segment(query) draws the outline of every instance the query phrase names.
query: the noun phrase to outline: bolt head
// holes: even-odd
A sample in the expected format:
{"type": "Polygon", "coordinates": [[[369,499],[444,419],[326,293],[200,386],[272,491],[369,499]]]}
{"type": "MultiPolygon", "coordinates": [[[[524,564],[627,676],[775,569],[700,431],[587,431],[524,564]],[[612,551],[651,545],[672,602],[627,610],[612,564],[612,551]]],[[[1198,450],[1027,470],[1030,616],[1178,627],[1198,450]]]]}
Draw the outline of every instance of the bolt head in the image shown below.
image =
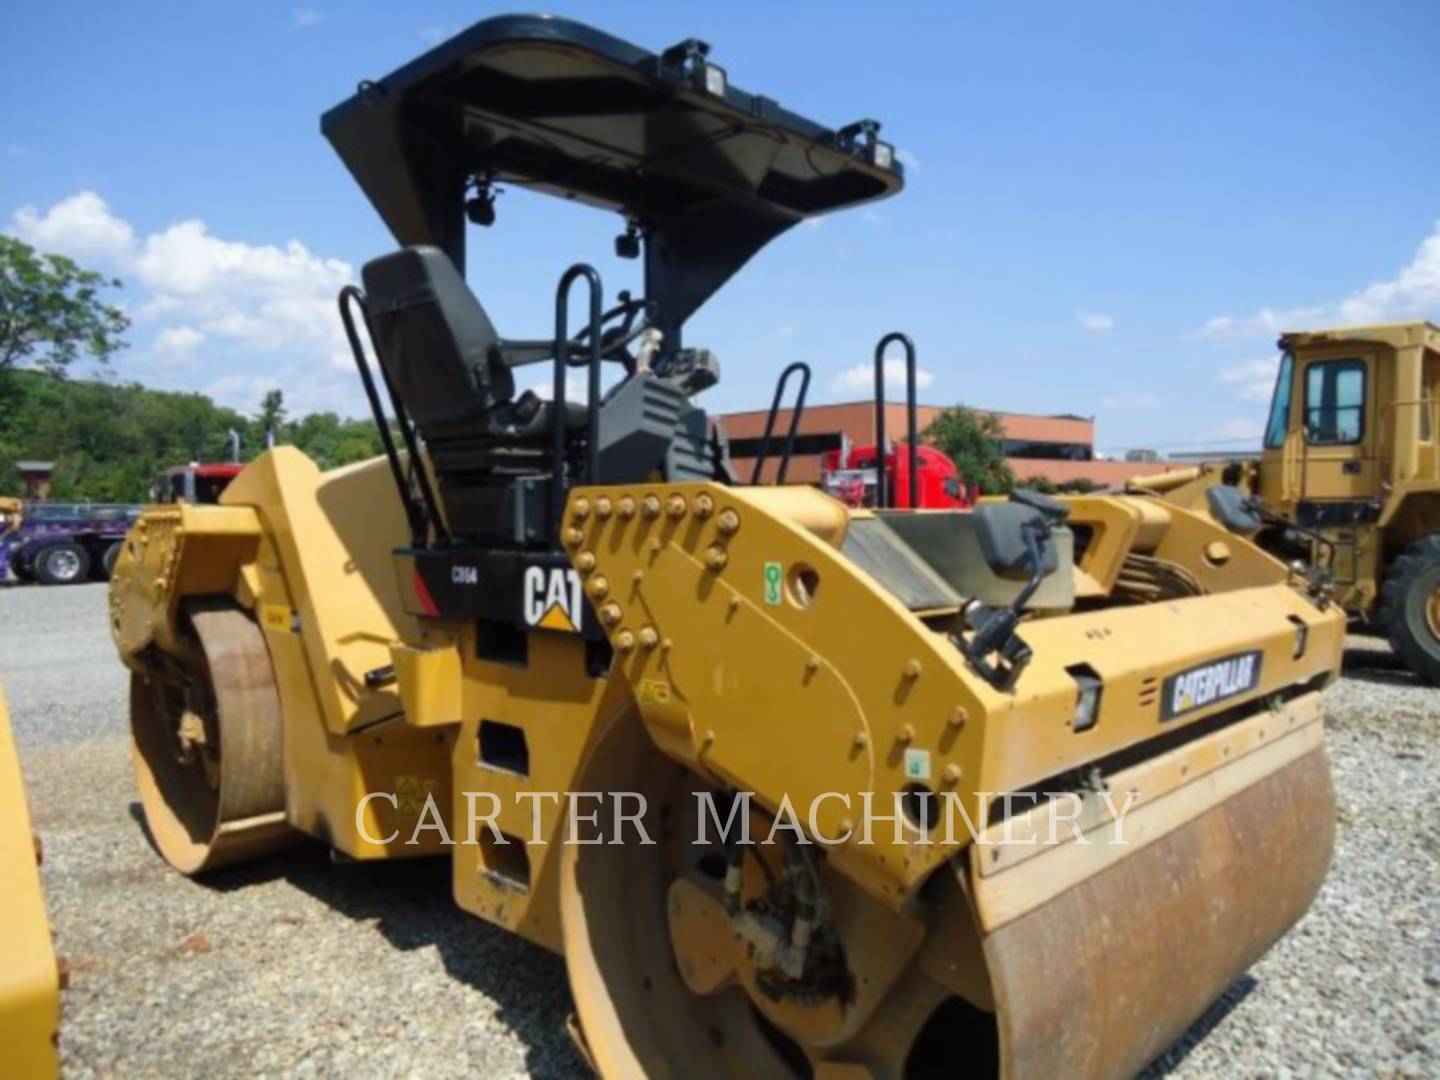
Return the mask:
{"type": "Polygon", "coordinates": [[[905,663],[903,670],[904,675],[908,679],[914,679],[918,678],[922,670],[922,666],[919,660],[912,658],[905,663]]]}
{"type": "Polygon", "coordinates": [[[661,505],[658,497],[652,494],[645,496],[641,503],[641,512],[644,518],[649,519],[657,518],[660,513],[661,505]]]}
{"type": "Polygon", "coordinates": [[[949,726],[956,729],[963,728],[968,718],[967,710],[962,706],[957,705],[952,711],[948,720],[949,726]]]}
{"type": "Polygon", "coordinates": [[[723,569],[728,563],[728,555],[724,547],[717,545],[713,545],[708,548],[706,555],[706,564],[709,569],[717,572],[723,569]]]}
{"type": "Polygon", "coordinates": [[[633,518],[636,512],[636,502],[634,498],[628,495],[621,498],[618,503],[618,514],[622,519],[627,520],[633,518]]]}
{"type": "Polygon", "coordinates": [[[596,557],[593,551],[581,551],[577,556],[575,560],[577,567],[581,572],[586,573],[593,571],[596,565],[596,557]]]}
{"type": "Polygon", "coordinates": [[[717,520],[717,527],[721,533],[728,536],[737,532],[740,526],[740,517],[733,509],[726,509],[719,516],[717,520]]]}
{"type": "Polygon", "coordinates": [[[945,784],[954,786],[960,780],[962,773],[958,765],[952,763],[946,765],[942,773],[942,779],[945,784]]]}
{"type": "Polygon", "coordinates": [[[610,518],[613,512],[613,504],[611,500],[608,496],[601,496],[596,503],[595,510],[597,517],[603,520],[610,518]]]}
{"type": "Polygon", "coordinates": [[[602,622],[607,626],[613,626],[618,624],[622,616],[620,606],[612,602],[602,606],[599,613],[602,622]]]}
{"type": "Polygon", "coordinates": [[[659,636],[656,630],[651,626],[644,626],[639,633],[639,640],[642,647],[649,649],[653,648],[659,643],[659,636]]]}
{"type": "Polygon", "coordinates": [[[577,528],[572,527],[565,530],[564,539],[567,546],[577,547],[584,541],[583,533],[577,528]]]}
{"type": "Polygon", "coordinates": [[[913,725],[909,724],[903,724],[897,733],[897,737],[900,742],[906,744],[913,742],[915,735],[915,731],[913,725]]]}
{"type": "Polygon", "coordinates": [[[602,574],[592,578],[587,582],[586,589],[589,595],[595,599],[602,599],[609,593],[609,586],[607,578],[602,574]]]}
{"type": "Polygon", "coordinates": [[[583,521],[590,515],[591,507],[589,500],[583,496],[577,498],[572,505],[572,515],[575,520],[583,521]]]}
{"type": "Polygon", "coordinates": [[[672,495],[667,499],[666,508],[667,513],[670,517],[678,519],[684,516],[687,509],[685,497],[677,493],[672,495]]]}
{"type": "Polygon", "coordinates": [[[615,648],[622,653],[629,653],[633,651],[636,645],[635,635],[629,630],[622,630],[616,635],[615,642],[615,648]]]}
{"type": "Polygon", "coordinates": [[[697,518],[703,519],[707,519],[714,513],[714,499],[708,494],[703,493],[694,500],[694,513],[697,518]]]}

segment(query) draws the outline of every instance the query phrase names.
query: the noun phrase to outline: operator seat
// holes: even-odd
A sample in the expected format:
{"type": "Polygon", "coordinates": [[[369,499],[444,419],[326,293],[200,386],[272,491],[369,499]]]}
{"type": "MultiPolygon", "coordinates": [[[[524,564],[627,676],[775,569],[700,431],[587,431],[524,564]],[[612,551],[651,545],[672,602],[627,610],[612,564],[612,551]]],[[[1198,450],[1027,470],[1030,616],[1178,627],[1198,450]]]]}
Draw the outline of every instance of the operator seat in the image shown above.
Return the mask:
{"type": "MultiPolygon", "coordinates": [[[[551,404],[535,398],[533,405],[515,401],[513,367],[550,358],[552,342],[511,342],[501,339],[486,312],[446,254],[433,246],[413,246],[374,260],[363,266],[362,275],[373,326],[377,351],[396,392],[429,443],[433,433],[444,439],[448,428],[460,426],[469,435],[477,425],[513,441],[544,441],[550,430],[551,404]]],[[[585,405],[568,401],[567,427],[583,425],[585,405]]]]}
{"type": "MultiPolygon", "coordinates": [[[[447,254],[433,246],[413,246],[376,259],[363,266],[362,275],[376,351],[387,380],[426,443],[452,528],[461,533],[483,533],[494,526],[496,489],[515,477],[550,471],[553,405],[528,390],[516,399],[513,367],[551,358],[554,342],[510,342],[503,339],[447,254]]],[[[565,428],[574,435],[583,434],[587,412],[585,403],[565,402],[565,428]]]]}

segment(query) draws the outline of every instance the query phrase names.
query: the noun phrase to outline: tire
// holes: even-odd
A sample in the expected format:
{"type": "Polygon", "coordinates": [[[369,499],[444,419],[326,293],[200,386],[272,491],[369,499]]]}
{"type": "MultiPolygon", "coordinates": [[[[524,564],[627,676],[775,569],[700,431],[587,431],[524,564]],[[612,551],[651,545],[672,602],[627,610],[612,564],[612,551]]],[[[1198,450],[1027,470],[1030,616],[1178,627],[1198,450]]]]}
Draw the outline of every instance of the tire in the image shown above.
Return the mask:
{"type": "Polygon", "coordinates": [[[32,564],[36,579],[43,585],[68,585],[84,582],[88,577],[90,566],[90,556],[83,547],[71,542],[62,542],[44,546],[37,553],[32,564]]]}
{"type": "Polygon", "coordinates": [[[101,561],[102,567],[102,580],[109,580],[113,574],[114,568],[123,547],[123,541],[115,541],[104,550],[101,561]]]}
{"type": "Polygon", "coordinates": [[[1440,533],[1411,544],[1391,566],[1381,589],[1378,623],[1383,626],[1396,653],[1410,670],[1433,685],[1440,686],[1440,533]]]}

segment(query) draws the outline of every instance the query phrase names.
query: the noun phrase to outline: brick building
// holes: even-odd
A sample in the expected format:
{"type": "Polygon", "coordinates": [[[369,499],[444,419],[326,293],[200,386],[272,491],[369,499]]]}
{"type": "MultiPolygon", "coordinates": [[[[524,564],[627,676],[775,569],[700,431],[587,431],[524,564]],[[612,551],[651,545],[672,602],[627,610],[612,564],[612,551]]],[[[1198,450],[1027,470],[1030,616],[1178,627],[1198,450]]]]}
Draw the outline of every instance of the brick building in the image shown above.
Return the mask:
{"type": "MultiPolygon", "coordinates": [[[[1103,487],[1117,486],[1133,476],[1164,470],[1168,464],[1096,460],[1094,456],[1095,420],[1071,415],[1043,416],[1015,413],[997,413],[1006,436],[1005,455],[1017,478],[1024,482],[1042,476],[1058,484],[1083,478],[1103,487]]],[[[842,435],[855,445],[874,443],[874,404],[870,401],[837,404],[807,406],[802,414],[787,480],[802,483],[818,483],[822,453],[840,447],[842,435]]],[[[740,479],[748,483],[768,411],[764,409],[721,416],[730,438],[732,457],[740,479]]],[[[886,412],[886,434],[891,440],[905,436],[907,428],[904,403],[889,403],[886,412]]],[[[773,480],[777,451],[790,422],[791,410],[782,408],[776,418],[776,435],[764,479],[773,480]]],[[[944,410],[940,406],[917,405],[917,421],[922,432],[944,410]]]]}

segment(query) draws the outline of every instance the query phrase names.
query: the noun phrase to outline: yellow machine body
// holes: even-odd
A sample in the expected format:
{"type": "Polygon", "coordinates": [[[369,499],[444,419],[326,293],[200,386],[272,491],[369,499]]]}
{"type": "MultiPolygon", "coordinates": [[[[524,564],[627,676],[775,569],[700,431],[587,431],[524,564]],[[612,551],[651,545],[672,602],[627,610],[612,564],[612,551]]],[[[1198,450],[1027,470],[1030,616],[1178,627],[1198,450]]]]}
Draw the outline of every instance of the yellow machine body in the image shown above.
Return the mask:
{"type": "MultiPolygon", "coordinates": [[[[735,487],[723,431],[694,400],[721,376],[717,359],[682,333],[697,309],[764,246],[803,220],[899,193],[904,168],[870,120],[833,130],[740,89],[697,38],[653,53],[562,17],[487,18],[328,111],[321,128],[402,247],[366,263],[339,310],[386,456],[325,474],[290,447],[264,453],[227,486],[219,506],[152,507],[131,530],[110,583],[113,636],[131,675],[136,778],[152,836],[175,868],[194,875],[310,837],[355,860],[448,854],[459,906],[563,955],[577,1012],[569,1030],[604,1077],[1128,1076],[1162,1053],[1308,908],[1329,866],[1335,811],[1318,698],[1339,670],[1344,614],[1304,577],[1203,514],[1145,497],[1095,496],[1055,502],[1029,492],[970,511],[852,510],[811,487],[735,487]],[[559,277],[552,338],[503,338],[465,279],[465,223],[494,220],[496,183],[619,213],[618,253],[642,255],[643,297],[622,291],[608,312],[598,271],[577,263],[559,277]],[[521,385],[542,362],[553,380],[549,402],[521,385]],[[585,365],[587,400],[566,399],[567,368],[585,365]],[[588,325],[573,329],[572,286],[588,290],[588,325]],[[603,364],[625,373],[602,390],[603,364]]],[[[874,347],[880,387],[888,348],[902,347],[913,399],[915,343],[893,331],[874,347]]]]}
{"type": "Polygon", "coordinates": [[[38,867],[40,849],[30,821],[19,763],[3,693],[0,691],[0,895],[4,895],[4,918],[0,922],[0,1056],[6,1064],[6,1075],[27,1080],[51,1077],[58,1075],[58,1032],[60,1016],[60,977],[44,903],[38,867]]]}
{"type": "Polygon", "coordinates": [[[1274,529],[1260,542],[1285,557],[1296,557],[1328,575],[1334,598],[1351,614],[1387,631],[1398,621],[1407,638],[1396,646],[1420,673],[1433,678],[1440,669],[1440,551],[1433,539],[1440,530],[1440,331],[1428,322],[1289,333],[1279,339],[1283,355],[1259,459],[1245,462],[1214,462],[1135,479],[1127,487],[1132,492],[1157,494],[1170,502],[1205,512],[1209,488],[1229,483],[1259,497],[1278,518],[1310,532],[1285,534],[1274,529]],[[1387,600],[1385,584],[1395,579],[1387,600]]]}
{"type": "MultiPolygon", "coordinates": [[[[1142,497],[1088,496],[1067,500],[1077,551],[1058,608],[1035,608],[1019,625],[1034,657],[1007,690],[980,678],[953,641],[965,618],[960,604],[915,610],[846,553],[849,534],[896,535],[928,513],[852,511],[814,489],[662,484],[572,491],[562,539],[614,658],[597,670],[593,643],[548,618],[527,634],[523,662],[485,657],[475,622],[407,615],[403,515],[383,460],[322,474],[296,449],[267,452],[232,482],[219,507],[152,507],[133,527],[111,583],[111,619],[121,657],[135,674],[136,759],[146,811],[163,853],[187,873],[259,854],[305,833],[358,860],[449,853],[459,906],[567,956],[588,1054],[603,1074],[688,1072],[684,1044],[704,1030],[655,999],[705,1001],[705,1021],[732,1041],[706,1070],[764,1073],[788,1060],[756,1042],[745,998],[819,1069],[900,1075],[961,1009],[1008,1075],[1124,1075],[1159,1053],[1308,907],[1329,863],[1333,809],[1317,696],[1338,671],[1344,617],[1306,594],[1281,563],[1197,513],[1142,497]],[[696,872],[669,816],[694,818],[675,792],[752,792],[748,812],[761,836],[792,810],[825,851],[820,874],[853,977],[848,1000],[769,998],[752,948],[734,934],[714,874],[696,872]],[[565,845],[580,792],[648,792],[648,826],[673,845],[565,845]],[[1238,656],[1253,657],[1254,683],[1224,700],[1166,706],[1174,676],[1238,656]],[[1078,808],[1050,844],[1063,805],[1049,798],[997,817],[999,796],[1073,792],[1078,808]],[[178,732],[179,758],[205,763],[211,787],[170,777],[178,732]],[[1080,674],[1101,688],[1092,723],[1079,723],[1080,674]],[[212,689],[169,706],[166,688],[194,682],[212,689]],[[242,793],[233,773],[280,778],[242,793]],[[661,865],[675,880],[635,898],[661,865]],[[875,832],[861,837],[866,799],[873,801],[875,832]],[[237,736],[252,714],[267,734],[237,736]],[[955,837],[928,829],[946,811],[955,837]],[[633,953],[606,955],[634,937],[633,953]]],[[[763,887],[762,857],[744,861],[745,896],[763,887]]],[[[916,549],[897,543],[894,558],[930,575],[916,549]]]]}
{"type": "Polygon", "coordinates": [[[21,500],[5,496],[0,496],[0,536],[18,530],[22,522],[22,516],[23,504],[21,500]]]}

